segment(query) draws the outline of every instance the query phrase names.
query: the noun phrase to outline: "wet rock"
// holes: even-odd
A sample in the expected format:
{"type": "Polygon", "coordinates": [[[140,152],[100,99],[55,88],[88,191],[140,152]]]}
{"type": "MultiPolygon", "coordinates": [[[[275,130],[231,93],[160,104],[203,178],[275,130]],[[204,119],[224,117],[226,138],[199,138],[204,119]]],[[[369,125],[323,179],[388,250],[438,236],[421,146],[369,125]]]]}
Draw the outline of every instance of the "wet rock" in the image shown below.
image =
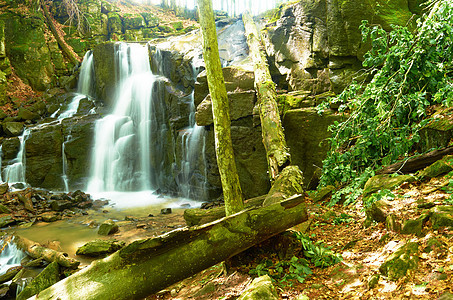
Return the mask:
{"type": "Polygon", "coordinates": [[[3,130],[8,137],[12,137],[19,136],[21,135],[24,129],[24,127],[23,123],[19,122],[4,122],[3,125],[3,130]]]}
{"type": "Polygon", "coordinates": [[[98,209],[102,208],[103,206],[108,205],[109,201],[107,200],[103,200],[97,199],[92,202],[92,205],[93,209],[97,210],[98,209]]]}
{"type": "Polygon", "coordinates": [[[0,283],[3,283],[13,279],[16,275],[22,268],[22,267],[18,266],[20,267],[14,267],[7,270],[5,274],[0,275],[0,283]]]}
{"type": "Polygon", "coordinates": [[[7,226],[16,222],[12,217],[13,216],[7,215],[5,216],[1,216],[0,219],[0,228],[6,227],[7,226]]]}
{"type": "Polygon", "coordinates": [[[18,118],[25,121],[29,120],[31,121],[35,121],[40,118],[39,114],[37,114],[24,107],[20,107],[18,111],[18,118]]]}
{"type": "Polygon", "coordinates": [[[22,300],[27,299],[32,296],[47,288],[51,286],[60,280],[59,267],[58,262],[52,262],[25,287],[16,298],[18,300],[22,300]]]}
{"type": "Polygon", "coordinates": [[[374,176],[367,181],[364,187],[363,195],[364,199],[372,194],[381,190],[392,190],[398,186],[406,182],[409,183],[416,181],[415,177],[410,175],[401,175],[395,176],[384,174],[386,175],[378,175],[374,176]]]}
{"type": "Polygon", "coordinates": [[[48,263],[42,258],[37,258],[39,259],[32,260],[22,265],[25,267],[28,268],[39,268],[44,266],[48,263]]]}
{"type": "Polygon", "coordinates": [[[61,220],[61,216],[56,212],[45,212],[39,215],[42,221],[50,223],[50,222],[54,222],[60,220],[61,220]]]}
{"type": "Polygon", "coordinates": [[[431,220],[433,229],[438,229],[441,227],[448,227],[453,228],[453,206],[437,206],[431,210],[432,215],[431,216],[431,220]]]}
{"type": "Polygon", "coordinates": [[[389,280],[395,281],[405,276],[408,270],[417,268],[419,259],[418,254],[418,243],[410,242],[403,246],[394,253],[380,266],[379,270],[381,273],[389,278],[389,280]]]}
{"type": "Polygon", "coordinates": [[[138,219],[132,216],[126,216],[125,219],[127,221],[138,221],[138,219]]]}
{"type": "Polygon", "coordinates": [[[163,208],[165,209],[161,209],[161,214],[167,215],[165,214],[170,214],[172,213],[172,209],[170,208],[163,208]]]}
{"type": "Polygon", "coordinates": [[[76,254],[79,255],[84,255],[94,257],[98,257],[106,255],[114,252],[124,247],[125,243],[124,241],[110,240],[95,240],[88,243],[77,249],[76,254]]]}
{"type": "Polygon", "coordinates": [[[265,275],[254,279],[253,281],[241,295],[238,299],[239,300],[275,300],[279,299],[276,289],[273,284],[271,278],[267,275],[265,275]]]}
{"type": "Polygon", "coordinates": [[[54,211],[56,211],[60,212],[66,209],[68,209],[72,207],[73,205],[71,201],[65,200],[55,200],[50,202],[51,209],[54,211]]]}
{"type": "Polygon", "coordinates": [[[100,225],[98,232],[99,235],[103,235],[106,236],[112,234],[113,234],[119,231],[119,227],[118,226],[113,220],[110,219],[105,221],[100,225]]]}
{"type": "Polygon", "coordinates": [[[6,194],[9,190],[9,184],[7,183],[4,183],[0,184],[0,195],[2,195],[6,194]]]}
{"type": "Polygon", "coordinates": [[[7,214],[11,213],[11,209],[6,206],[2,204],[0,204],[0,214],[7,214]]]}

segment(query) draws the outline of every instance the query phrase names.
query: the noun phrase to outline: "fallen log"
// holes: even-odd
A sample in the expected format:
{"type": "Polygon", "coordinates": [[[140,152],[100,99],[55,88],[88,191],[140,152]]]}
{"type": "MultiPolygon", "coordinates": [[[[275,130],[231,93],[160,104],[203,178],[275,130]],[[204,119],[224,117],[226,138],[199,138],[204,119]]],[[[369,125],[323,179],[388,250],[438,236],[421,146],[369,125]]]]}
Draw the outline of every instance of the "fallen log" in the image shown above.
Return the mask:
{"type": "Polygon", "coordinates": [[[69,257],[66,253],[61,252],[41,246],[40,244],[25,238],[16,235],[13,240],[16,245],[18,249],[22,250],[27,253],[31,257],[36,259],[41,258],[45,260],[50,263],[55,261],[60,265],[64,267],[71,268],[76,268],[79,266],[80,262],[74,259],[69,257]]]}
{"type": "Polygon", "coordinates": [[[303,197],[299,195],[269,206],[245,210],[211,223],[200,226],[181,228],[158,237],[136,241],[121,249],[105,259],[94,262],[89,266],[59,282],[36,295],[30,299],[92,300],[117,299],[141,299],[159,291],[168,286],[229,258],[275,235],[308,219],[303,197]]]}
{"type": "MultiPolygon", "coordinates": [[[[192,209],[186,209],[184,212],[184,218],[188,226],[192,226],[205,224],[222,218],[226,216],[225,207],[223,206],[213,207],[215,208],[205,209],[198,208],[192,209]]],[[[267,195],[257,197],[244,201],[244,205],[246,209],[256,207],[262,206],[263,202],[267,195]]]]}
{"type": "Polygon", "coordinates": [[[446,155],[453,153],[453,147],[448,147],[446,148],[432,151],[425,154],[414,157],[408,159],[388,166],[376,172],[377,175],[384,174],[388,174],[399,173],[406,174],[415,172],[428,166],[441,159],[446,155]]]}
{"type": "Polygon", "coordinates": [[[286,143],[277,103],[277,96],[275,84],[272,80],[263,48],[260,35],[253,20],[246,11],[243,15],[243,20],[251,57],[254,66],[255,82],[255,88],[257,92],[260,118],[262,130],[263,143],[265,147],[267,156],[270,180],[274,181],[285,167],[291,164],[291,157],[286,143]]]}

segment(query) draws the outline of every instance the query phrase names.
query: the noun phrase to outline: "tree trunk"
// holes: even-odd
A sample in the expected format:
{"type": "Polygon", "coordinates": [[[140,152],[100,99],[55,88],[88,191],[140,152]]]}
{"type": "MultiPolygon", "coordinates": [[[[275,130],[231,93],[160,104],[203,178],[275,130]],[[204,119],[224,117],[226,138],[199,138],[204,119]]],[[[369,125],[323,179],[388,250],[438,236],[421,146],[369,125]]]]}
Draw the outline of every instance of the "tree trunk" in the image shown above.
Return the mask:
{"type": "Polygon", "coordinates": [[[291,164],[291,158],[286,143],[276,100],[277,96],[274,82],[272,80],[262,45],[260,35],[253,20],[247,12],[244,12],[243,17],[248,44],[250,51],[250,55],[254,65],[255,81],[255,87],[258,94],[258,101],[261,124],[262,129],[263,143],[265,147],[268,161],[269,175],[272,182],[276,179],[280,172],[287,166],[291,164]]]}
{"type": "Polygon", "coordinates": [[[27,253],[31,257],[36,259],[41,258],[45,260],[50,263],[55,261],[60,265],[64,267],[71,268],[76,268],[79,266],[80,262],[72,258],[68,257],[66,253],[64,253],[41,246],[40,244],[19,236],[14,236],[14,242],[17,246],[19,250],[20,249],[27,253]]]}
{"type": "Polygon", "coordinates": [[[221,179],[226,211],[227,216],[235,213],[243,209],[243,198],[235,163],[231,137],[229,109],[229,105],[219,54],[216,29],[212,4],[212,0],[198,0],[199,13],[199,17],[203,39],[203,55],[206,66],[208,85],[212,100],[212,104],[215,138],[215,146],[218,166],[221,179]]]}
{"type": "Polygon", "coordinates": [[[159,291],[168,286],[203,270],[243,251],[275,235],[308,219],[303,197],[300,195],[270,206],[247,210],[199,227],[184,228],[173,231],[159,237],[135,241],[107,258],[94,262],[89,266],[41,292],[31,299],[90,300],[119,299],[141,299],[159,291]]]}
{"type": "Polygon", "coordinates": [[[41,6],[48,25],[57,42],[65,56],[75,65],[80,64],[81,60],[75,52],[71,49],[70,48],[59,34],[53,22],[53,20],[44,1],[42,0],[41,1],[41,6]]]}
{"type": "Polygon", "coordinates": [[[412,173],[428,166],[441,159],[446,155],[453,154],[453,147],[448,147],[443,149],[435,150],[425,154],[407,159],[407,160],[390,165],[376,172],[376,174],[383,174],[404,173],[402,174],[412,173]]]}

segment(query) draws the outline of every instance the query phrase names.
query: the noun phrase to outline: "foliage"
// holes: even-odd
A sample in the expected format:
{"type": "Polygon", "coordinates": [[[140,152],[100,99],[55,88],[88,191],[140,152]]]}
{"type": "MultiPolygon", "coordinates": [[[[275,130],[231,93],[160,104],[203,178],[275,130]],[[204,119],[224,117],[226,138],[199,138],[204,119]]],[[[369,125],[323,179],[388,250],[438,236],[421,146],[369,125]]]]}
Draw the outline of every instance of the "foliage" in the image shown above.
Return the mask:
{"type": "Polygon", "coordinates": [[[345,213],[341,213],[341,215],[334,218],[336,219],[333,220],[333,224],[336,225],[347,223],[348,223],[354,220],[354,218],[352,216],[345,213]]]}
{"type": "Polygon", "coordinates": [[[293,235],[300,243],[302,253],[304,257],[300,258],[294,255],[290,260],[281,260],[275,263],[269,259],[265,259],[253,269],[249,273],[256,276],[269,275],[274,280],[280,283],[286,283],[290,285],[296,280],[302,283],[307,277],[313,273],[309,265],[322,268],[334,265],[342,260],[341,256],[332,252],[329,248],[324,247],[323,243],[319,241],[314,243],[309,236],[298,232],[293,235]]]}
{"type": "Polygon", "coordinates": [[[365,199],[364,200],[364,208],[366,208],[370,207],[373,203],[378,201],[381,200],[394,200],[396,197],[396,195],[392,193],[389,189],[384,189],[382,190],[377,191],[379,192],[374,193],[365,199]]]}
{"type": "Polygon", "coordinates": [[[446,176],[448,180],[448,184],[444,187],[441,189],[444,191],[449,194],[450,194],[448,198],[444,199],[445,204],[452,205],[453,205],[453,170],[446,175],[446,176]]]}
{"type": "Polygon", "coordinates": [[[351,203],[360,194],[358,191],[378,166],[390,164],[402,157],[408,156],[419,139],[419,129],[426,124],[427,107],[436,104],[451,105],[453,100],[452,72],[453,68],[453,2],[441,0],[431,3],[429,13],[418,20],[418,31],[413,33],[405,27],[393,26],[392,32],[387,32],[378,26],[370,27],[365,20],[361,26],[363,41],[371,40],[371,50],[366,54],[363,64],[372,80],[367,84],[354,82],[337,97],[329,100],[318,108],[321,112],[329,103],[340,103],[340,111],[350,110],[350,117],[344,122],[331,125],[332,136],[330,152],[325,160],[321,184],[326,185],[330,184],[346,186],[346,190],[340,190],[339,195],[332,197],[332,202],[338,202],[341,195],[348,195],[347,203],[351,203]]]}

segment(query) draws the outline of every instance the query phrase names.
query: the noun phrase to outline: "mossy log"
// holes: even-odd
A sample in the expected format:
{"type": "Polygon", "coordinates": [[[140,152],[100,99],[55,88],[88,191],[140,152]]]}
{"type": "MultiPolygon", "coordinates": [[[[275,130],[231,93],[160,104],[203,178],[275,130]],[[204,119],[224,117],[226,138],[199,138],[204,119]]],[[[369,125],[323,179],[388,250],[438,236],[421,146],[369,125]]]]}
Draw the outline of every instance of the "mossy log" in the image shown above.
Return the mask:
{"type": "Polygon", "coordinates": [[[61,252],[41,246],[40,244],[22,237],[16,235],[14,238],[14,242],[18,249],[25,251],[31,257],[36,259],[41,258],[49,262],[57,262],[61,266],[69,268],[76,268],[79,266],[80,262],[74,259],[69,257],[66,253],[61,252]]]}
{"type": "Polygon", "coordinates": [[[447,148],[435,150],[419,156],[409,158],[407,160],[390,165],[376,172],[376,174],[388,174],[399,173],[406,174],[414,172],[424,168],[443,158],[446,155],[453,154],[453,147],[447,147],[447,148]]]}
{"type": "Polygon", "coordinates": [[[81,60],[75,52],[71,50],[67,44],[60,35],[57,30],[54,24],[54,21],[51,16],[44,0],[41,0],[40,2],[45,17],[48,25],[52,33],[65,56],[74,64],[77,65],[81,62],[81,60]]]}
{"type": "Polygon", "coordinates": [[[255,81],[255,88],[257,92],[260,118],[261,122],[263,141],[266,151],[268,163],[270,180],[274,181],[282,170],[291,163],[291,157],[286,143],[277,103],[277,96],[275,84],[272,80],[263,48],[260,35],[254,22],[250,15],[246,11],[243,15],[245,30],[250,51],[250,56],[254,65],[255,81]]]}
{"type": "Polygon", "coordinates": [[[273,205],[253,209],[249,209],[202,226],[189,227],[178,229],[158,237],[135,241],[108,257],[94,262],[89,266],[46,289],[30,299],[92,300],[97,299],[141,299],[159,291],[168,286],[212,266],[249,248],[275,235],[308,219],[303,197],[299,195],[273,205]]]}
{"type": "MultiPolygon", "coordinates": [[[[184,218],[188,226],[192,226],[205,224],[222,218],[226,216],[225,210],[225,206],[221,206],[208,209],[203,209],[199,208],[193,209],[186,209],[184,212],[184,218]]],[[[244,203],[245,208],[250,208],[263,206],[262,205],[267,195],[261,196],[246,200],[244,203]]]]}

